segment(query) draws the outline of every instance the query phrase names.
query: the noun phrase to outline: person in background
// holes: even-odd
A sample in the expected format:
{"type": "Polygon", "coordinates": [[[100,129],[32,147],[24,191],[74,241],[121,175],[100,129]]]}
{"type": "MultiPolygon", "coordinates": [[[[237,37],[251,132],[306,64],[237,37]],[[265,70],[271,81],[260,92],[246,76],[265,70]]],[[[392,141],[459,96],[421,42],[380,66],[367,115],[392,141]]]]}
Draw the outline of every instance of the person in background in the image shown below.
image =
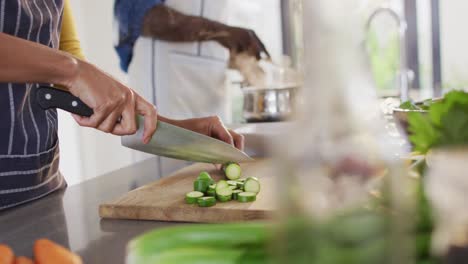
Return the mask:
{"type": "Polygon", "coordinates": [[[157,119],[217,138],[241,148],[244,140],[240,135],[227,131],[219,119],[213,117],[184,120],[173,120],[158,115],[154,106],[133,90],[95,66],[85,61],[77,40],[72,17],[69,0],[20,1],[0,0],[0,142],[0,210],[35,200],[65,187],[67,183],[59,171],[59,152],[57,131],[58,126],[56,109],[42,110],[29,95],[40,83],[55,84],[75,95],[94,110],[94,114],[90,118],[73,116],[80,126],[90,127],[115,135],[128,135],[136,132],[136,114],[145,116],[143,142],[147,143],[156,129],[157,119]]]}
{"type": "MultiPolygon", "coordinates": [[[[243,8],[238,1],[218,0],[214,1],[200,0],[193,1],[179,0],[115,0],[114,11],[118,33],[115,49],[120,59],[120,67],[128,74],[130,83],[139,89],[140,94],[148,100],[152,100],[161,114],[180,118],[190,118],[204,116],[219,116],[225,123],[230,121],[230,99],[225,82],[227,66],[239,69],[236,58],[241,56],[253,58],[255,62],[263,58],[269,58],[270,54],[255,32],[249,29],[227,25],[228,18],[243,8]]],[[[159,157],[160,175],[166,175],[187,164],[185,163],[159,157]]],[[[136,160],[147,157],[136,153],[134,156],[136,160]]]]}
{"type": "Polygon", "coordinates": [[[234,58],[240,54],[260,60],[263,56],[269,58],[269,54],[265,46],[253,30],[231,26],[204,17],[205,9],[227,15],[227,0],[212,1],[156,0],[116,0],[114,9],[119,35],[115,48],[120,58],[121,69],[129,73],[131,81],[146,80],[141,82],[143,87],[152,77],[155,87],[151,87],[156,98],[156,104],[161,113],[184,118],[206,115],[219,115],[225,121],[225,108],[226,94],[223,88],[227,61],[224,60],[224,51],[228,51],[232,68],[238,66],[234,63],[234,58]],[[141,57],[150,59],[143,62],[140,60],[133,62],[135,52],[141,57]],[[149,39],[151,47],[141,43],[149,39]],[[210,45],[203,45],[199,42],[211,42],[210,45]]]}

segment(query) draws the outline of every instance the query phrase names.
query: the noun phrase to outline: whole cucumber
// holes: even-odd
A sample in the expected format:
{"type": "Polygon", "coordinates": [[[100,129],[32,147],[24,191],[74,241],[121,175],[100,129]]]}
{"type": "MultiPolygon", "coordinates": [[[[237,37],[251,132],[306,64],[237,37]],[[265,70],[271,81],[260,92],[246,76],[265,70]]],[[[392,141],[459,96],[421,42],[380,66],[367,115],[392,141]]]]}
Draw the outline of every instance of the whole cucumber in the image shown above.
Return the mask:
{"type": "Polygon", "coordinates": [[[156,252],[150,255],[136,257],[129,255],[126,262],[128,264],[148,264],[152,263],[171,264],[240,264],[238,263],[247,264],[267,264],[267,255],[265,251],[255,249],[251,250],[246,248],[224,248],[200,247],[190,247],[188,248],[178,248],[165,250],[161,252],[156,252]]]}
{"type": "Polygon", "coordinates": [[[257,247],[265,245],[269,241],[272,231],[269,224],[256,222],[256,223],[215,224],[211,225],[191,225],[161,229],[158,229],[139,236],[128,243],[127,250],[128,257],[132,259],[139,259],[143,257],[151,256],[160,252],[167,250],[172,250],[177,248],[198,247],[231,248],[240,246],[253,247],[257,247]]]}

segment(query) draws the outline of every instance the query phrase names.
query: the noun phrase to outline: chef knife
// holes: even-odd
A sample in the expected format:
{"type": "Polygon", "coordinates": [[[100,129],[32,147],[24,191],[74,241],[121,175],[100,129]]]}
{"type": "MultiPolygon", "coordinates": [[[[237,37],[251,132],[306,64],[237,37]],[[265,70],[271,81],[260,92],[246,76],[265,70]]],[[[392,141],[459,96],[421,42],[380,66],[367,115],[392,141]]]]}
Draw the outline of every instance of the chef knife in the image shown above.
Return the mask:
{"type": "MultiPolygon", "coordinates": [[[[125,136],[121,137],[121,144],[126,147],[137,150],[161,156],[184,160],[209,163],[223,164],[229,162],[248,162],[254,160],[243,152],[224,142],[162,121],[157,121],[157,129],[149,143],[145,145],[142,141],[144,126],[144,118],[139,115],[137,119],[138,125],[138,131],[133,135],[125,136]]],[[[41,86],[33,90],[32,95],[39,106],[43,109],[57,108],[82,116],[88,117],[93,114],[93,110],[84,103],[77,97],[66,91],[48,86],[41,86]]]]}

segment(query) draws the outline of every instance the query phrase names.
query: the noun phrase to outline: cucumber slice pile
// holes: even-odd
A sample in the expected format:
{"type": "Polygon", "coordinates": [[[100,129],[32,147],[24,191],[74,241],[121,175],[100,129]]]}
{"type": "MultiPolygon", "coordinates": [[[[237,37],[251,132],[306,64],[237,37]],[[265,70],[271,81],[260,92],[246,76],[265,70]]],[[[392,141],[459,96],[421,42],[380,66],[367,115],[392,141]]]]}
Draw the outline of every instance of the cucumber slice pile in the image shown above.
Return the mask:
{"type": "Polygon", "coordinates": [[[207,207],[214,206],[217,201],[222,202],[236,201],[244,203],[255,201],[257,195],[260,191],[260,183],[258,179],[254,177],[240,178],[241,174],[241,167],[236,163],[228,163],[223,167],[226,177],[230,180],[221,180],[216,183],[212,178],[208,172],[201,172],[193,183],[194,191],[187,193],[185,199],[186,203],[191,204],[197,204],[201,207],[207,207]]]}

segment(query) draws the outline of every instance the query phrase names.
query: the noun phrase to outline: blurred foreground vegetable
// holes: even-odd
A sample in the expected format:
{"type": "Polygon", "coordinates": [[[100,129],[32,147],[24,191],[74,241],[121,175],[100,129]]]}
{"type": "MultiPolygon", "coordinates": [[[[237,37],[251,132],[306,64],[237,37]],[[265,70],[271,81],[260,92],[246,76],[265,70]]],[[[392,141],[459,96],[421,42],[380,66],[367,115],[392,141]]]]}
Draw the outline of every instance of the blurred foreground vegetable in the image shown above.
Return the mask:
{"type": "Polygon", "coordinates": [[[18,256],[15,260],[14,264],[34,264],[34,263],[31,259],[21,256],[19,258],[18,256]]]}
{"type": "Polygon", "coordinates": [[[267,259],[267,246],[273,233],[270,224],[260,223],[240,223],[238,224],[232,224],[194,225],[160,229],[144,234],[130,241],[127,248],[127,264],[148,264],[152,263],[169,264],[199,263],[207,264],[211,263],[215,264],[248,263],[266,263],[267,259]]]}
{"type": "Polygon", "coordinates": [[[77,255],[65,248],[49,240],[45,239],[40,239],[35,242],[34,247],[34,254],[35,258],[34,261],[26,257],[20,256],[15,258],[13,250],[8,246],[0,243],[0,264],[82,264],[81,258],[77,255]]]}
{"type": "MultiPolygon", "coordinates": [[[[291,218],[288,222],[279,226],[268,223],[209,224],[174,227],[152,231],[142,235],[130,241],[127,247],[126,264],[150,264],[154,263],[165,264],[220,264],[249,263],[258,264],[267,263],[320,264],[353,263],[360,264],[389,263],[390,246],[391,240],[387,235],[391,224],[387,219],[389,212],[364,209],[355,209],[334,216],[325,220],[313,222],[306,218],[291,218]],[[278,255],[286,255],[287,259],[277,258],[278,255]],[[273,244],[281,248],[272,248],[273,244]]],[[[424,215],[415,230],[415,247],[418,263],[437,263],[429,255],[430,235],[431,226],[424,215]]]]}
{"type": "Polygon", "coordinates": [[[0,264],[12,264],[14,259],[14,254],[11,248],[6,245],[2,244],[0,244],[0,264]]]}
{"type": "Polygon", "coordinates": [[[40,239],[35,242],[34,247],[34,252],[35,260],[37,264],[81,264],[82,262],[80,257],[67,249],[49,240],[45,239],[40,239]]]}

